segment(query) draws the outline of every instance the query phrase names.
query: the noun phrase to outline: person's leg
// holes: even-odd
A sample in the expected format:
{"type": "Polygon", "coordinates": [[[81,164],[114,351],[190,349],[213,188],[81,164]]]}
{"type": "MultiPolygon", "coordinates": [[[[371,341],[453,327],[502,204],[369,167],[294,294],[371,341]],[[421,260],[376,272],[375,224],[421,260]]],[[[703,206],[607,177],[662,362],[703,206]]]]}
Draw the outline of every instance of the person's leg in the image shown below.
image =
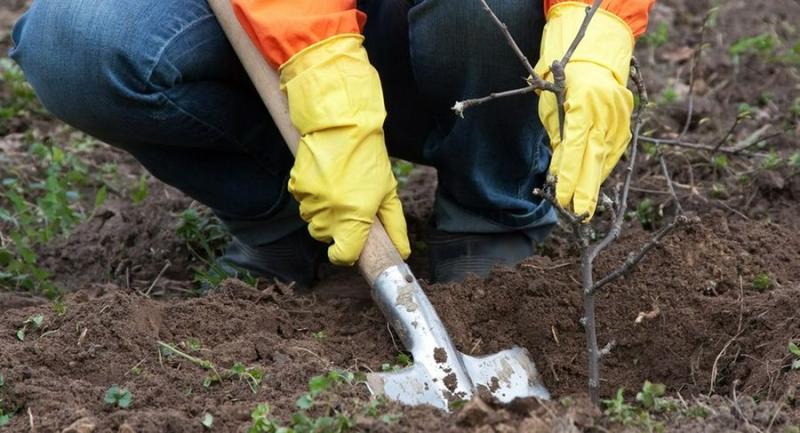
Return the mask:
{"type": "MultiPolygon", "coordinates": [[[[543,241],[556,222],[556,216],[549,204],[534,197],[531,191],[544,183],[549,163],[550,154],[544,129],[538,116],[538,99],[532,94],[495,101],[470,109],[460,118],[450,109],[456,101],[485,96],[493,92],[523,87],[527,72],[495,25],[477,1],[449,0],[416,0],[409,14],[410,56],[416,83],[434,120],[435,124],[424,145],[423,158],[438,169],[439,179],[432,229],[427,238],[433,278],[439,281],[462,280],[469,272],[484,276],[497,264],[512,265],[533,254],[535,244],[543,241]]],[[[489,4],[509,30],[533,65],[537,61],[542,30],[545,23],[542,0],[488,0],[489,4]]]]}
{"type": "Polygon", "coordinates": [[[272,243],[294,234],[294,245],[310,243],[310,237],[296,234],[306,229],[285,186],[292,159],[278,131],[248,79],[205,0],[37,0],[14,28],[12,36],[15,45],[9,53],[20,65],[45,107],[55,115],[73,126],[131,153],[155,176],[215,210],[229,226],[238,240],[251,247],[272,243]]]}
{"type": "MultiPolygon", "coordinates": [[[[524,78],[528,73],[479,2],[452,0],[417,0],[409,15],[411,57],[417,84],[435,113],[436,125],[425,146],[425,157],[438,169],[439,177],[435,222],[438,229],[453,232],[493,233],[526,230],[535,234],[537,227],[553,225],[555,218],[549,205],[533,196],[532,189],[544,183],[550,156],[545,133],[538,116],[538,100],[533,94],[497,100],[466,111],[462,120],[451,109],[455,102],[524,86],[524,78]]],[[[507,27],[533,65],[537,62],[542,30],[545,23],[542,0],[489,0],[488,3],[507,27]]]]}

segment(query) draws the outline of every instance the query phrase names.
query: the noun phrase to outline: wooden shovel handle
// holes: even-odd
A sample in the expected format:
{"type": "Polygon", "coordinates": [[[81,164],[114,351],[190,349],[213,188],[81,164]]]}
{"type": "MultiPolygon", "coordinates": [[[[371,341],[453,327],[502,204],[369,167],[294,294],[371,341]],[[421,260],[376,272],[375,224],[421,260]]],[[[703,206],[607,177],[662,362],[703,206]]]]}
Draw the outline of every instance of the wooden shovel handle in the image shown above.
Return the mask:
{"type": "MultiPolygon", "coordinates": [[[[207,0],[234,49],[292,153],[295,154],[301,136],[291,122],[287,97],[280,88],[280,80],[278,74],[266,61],[250,39],[236,18],[230,0],[207,0]]],[[[372,226],[365,246],[358,261],[359,269],[371,287],[380,273],[390,267],[403,264],[403,260],[390,240],[381,222],[376,218],[372,226]]]]}

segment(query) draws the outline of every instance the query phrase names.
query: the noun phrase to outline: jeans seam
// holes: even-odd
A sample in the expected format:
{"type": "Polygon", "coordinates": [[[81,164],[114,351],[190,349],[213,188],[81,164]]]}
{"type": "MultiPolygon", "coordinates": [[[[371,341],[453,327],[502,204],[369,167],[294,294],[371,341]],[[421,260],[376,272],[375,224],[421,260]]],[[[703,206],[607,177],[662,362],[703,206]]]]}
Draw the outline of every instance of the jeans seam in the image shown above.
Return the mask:
{"type": "MultiPolygon", "coordinates": [[[[163,43],[157,54],[153,65],[147,73],[147,82],[152,83],[152,79],[156,69],[163,59],[164,54],[173,41],[179,37],[192,27],[210,19],[214,19],[215,15],[210,13],[199,17],[186,24],[172,36],[163,43]]],[[[217,134],[220,138],[231,141],[241,147],[244,145],[233,137],[230,137],[217,127],[209,123],[204,121],[183,108],[167,94],[169,89],[163,89],[158,92],[164,99],[168,103],[182,114],[217,134]]]]}
{"type": "Polygon", "coordinates": [[[146,75],[148,83],[152,83],[152,78],[158,65],[160,64],[166,50],[174,40],[186,32],[190,28],[203,21],[210,19],[215,19],[215,15],[213,13],[209,13],[193,20],[185,25],[166,40],[156,54],[154,63],[146,75]]]}

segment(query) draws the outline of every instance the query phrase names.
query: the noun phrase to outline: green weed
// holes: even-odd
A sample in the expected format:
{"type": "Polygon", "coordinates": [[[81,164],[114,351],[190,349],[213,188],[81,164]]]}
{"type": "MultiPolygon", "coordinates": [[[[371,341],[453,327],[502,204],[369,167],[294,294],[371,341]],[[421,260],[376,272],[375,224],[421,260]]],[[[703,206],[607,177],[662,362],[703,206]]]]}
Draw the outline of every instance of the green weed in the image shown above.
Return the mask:
{"type": "Polygon", "coordinates": [[[770,170],[775,170],[783,165],[783,160],[780,155],[773,151],[768,154],[762,161],[761,165],[763,169],[770,170]]]}
{"type": "Polygon", "coordinates": [[[131,405],[133,400],[133,396],[129,390],[125,388],[121,388],[117,385],[113,385],[108,388],[104,395],[104,402],[109,405],[118,407],[123,409],[127,408],[131,405]]]}
{"type": "Polygon", "coordinates": [[[637,393],[634,404],[626,402],[624,395],[624,389],[619,389],[612,399],[602,401],[605,408],[605,413],[611,420],[637,429],[641,431],[652,433],[659,433],[665,430],[664,424],[654,419],[654,415],[677,410],[677,406],[672,400],[664,398],[666,387],[661,384],[656,384],[646,381],[641,390],[637,393]]]}
{"type": "Polygon", "coordinates": [[[220,221],[208,209],[199,210],[194,208],[190,208],[181,213],[176,233],[185,243],[186,247],[191,253],[203,265],[194,267],[195,281],[202,287],[216,287],[226,279],[233,277],[238,278],[247,284],[254,286],[257,284],[257,280],[245,270],[237,268],[229,264],[224,266],[219,263],[215,259],[223,250],[230,240],[230,236],[220,221]]]}
{"type": "Polygon", "coordinates": [[[44,316],[40,314],[32,316],[25,320],[20,328],[15,333],[16,338],[20,341],[24,341],[28,331],[31,330],[38,330],[42,328],[44,321],[44,316]]]}
{"type": "Polygon", "coordinates": [[[404,160],[393,158],[392,161],[392,169],[399,186],[401,188],[407,183],[408,177],[413,170],[415,166],[413,163],[404,160]]]}
{"type": "Polygon", "coordinates": [[[719,170],[723,170],[727,168],[729,164],[728,157],[724,154],[717,154],[712,157],[711,162],[713,167],[719,170]]]}
{"type": "MultiPolygon", "coordinates": [[[[352,373],[343,371],[332,371],[324,375],[315,376],[309,380],[309,391],[301,396],[296,403],[297,410],[286,425],[270,417],[270,406],[266,403],[258,405],[251,414],[251,423],[248,433],[342,433],[352,430],[355,426],[355,418],[349,413],[342,410],[339,399],[333,392],[339,386],[352,386],[361,380],[358,376],[352,373]]],[[[365,404],[356,404],[356,411],[363,416],[379,419],[386,424],[394,423],[399,419],[398,415],[382,413],[381,408],[384,403],[383,399],[378,398],[372,400],[365,404]]]]}
{"type": "Polygon", "coordinates": [[[253,393],[257,393],[260,385],[264,377],[263,371],[254,367],[246,367],[241,363],[236,363],[229,369],[219,369],[209,360],[197,357],[180,350],[176,346],[158,341],[160,354],[167,357],[178,356],[210,372],[203,380],[203,386],[208,388],[225,380],[232,379],[246,382],[253,393]]]}
{"type": "Polygon", "coordinates": [[[134,204],[139,204],[143,202],[149,194],[148,180],[148,176],[146,174],[142,174],[130,194],[131,199],[134,204]]]}
{"type": "Polygon", "coordinates": [[[678,101],[678,95],[676,90],[672,86],[664,89],[661,93],[658,98],[658,102],[661,104],[669,104],[674,103],[678,101]]]}
{"type": "Polygon", "coordinates": [[[794,370],[800,370],[800,347],[796,344],[794,342],[790,342],[788,346],[788,351],[793,357],[791,368],[794,370]]]}
{"type": "Polygon", "coordinates": [[[399,371],[403,368],[407,367],[411,365],[413,361],[410,355],[403,353],[399,353],[396,358],[394,363],[383,363],[381,366],[381,370],[384,372],[394,372],[399,371]]]}
{"type": "MultiPolygon", "coordinates": [[[[9,413],[4,409],[3,400],[4,399],[0,398],[0,427],[2,427],[9,424],[14,413],[9,413]]],[[[5,378],[0,372],[0,394],[4,390],[5,384],[5,378]]]]}
{"type": "Polygon", "coordinates": [[[209,413],[205,413],[202,419],[201,420],[201,425],[207,429],[211,429],[213,427],[214,417],[209,413]]]}
{"type": "Polygon", "coordinates": [[[792,153],[790,156],[787,163],[789,167],[790,167],[795,171],[800,171],[800,151],[792,153]]]}
{"type": "Polygon", "coordinates": [[[753,278],[752,285],[754,289],[760,292],[765,291],[770,288],[772,284],[769,275],[766,273],[759,273],[753,278]]]}
{"type": "Polygon", "coordinates": [[[666,44],[669,40],[669,27],[666,23],[662,22],[657,25],[655,30],[652,30],[648,32],[640,38],[640,42],[648,46],[656,49],[666,44]]]}
{"type": "MultiPolygon", "coordinates": [[[[0,246],[0,287],[38,292],[52,298],[59,296],[59,290],[50,281],[50,274],[39,266],[35,248],[69,232],[74,226],[88,217],[81,202],[80,190],[90,186],[93,181],[88,168],[82,161],[79,154],[90,150],[94,143],[90,141],[70,143],[65,149],[48,143],[35,141],[30,144],[29,153],[36,157],[37,168],[41,173],[40,178],[32,180],[25,176],[11,177],[0,180],[0,228],[4,230],[7,241],[0,246]]],[[[95,209],[105,200],[105,189],[101,187],[94,201],[95,209]]]]}
{"type": "MultiPolygon", "coordinates": [[[[19,117],[26,117],[32,113],[42,113],[43,109],[40,105],[33,89],[26,80],[22,71],[17,64],[10,59],[3,57],[0,61],[0,87],[7,89],[8,93],[0,105],[0,121],[3,121],[19,117]]],[[[1,126],[0,132],[4,132],[1,126]]],[[[1,125],[6,122],[0,122],[1,125]]]]}
{"type": "Polygon", "coordinates": [[[650,198],[646,198],[638,203],[636,208],[633,214],[646,230],[652,230],[656,225],[660,219],[660,216],[655,204],[650,198]]]}
{"type": "Polygon", "coordinates": [[[741,38],[732,44],[728,50],[734,64],[739,64],[742,56],[747,55],[757,55],[761,57],[768,58],[774,53],[777,43],[776,39],[770,34],[763,34],[754,36],[741,38]]]}

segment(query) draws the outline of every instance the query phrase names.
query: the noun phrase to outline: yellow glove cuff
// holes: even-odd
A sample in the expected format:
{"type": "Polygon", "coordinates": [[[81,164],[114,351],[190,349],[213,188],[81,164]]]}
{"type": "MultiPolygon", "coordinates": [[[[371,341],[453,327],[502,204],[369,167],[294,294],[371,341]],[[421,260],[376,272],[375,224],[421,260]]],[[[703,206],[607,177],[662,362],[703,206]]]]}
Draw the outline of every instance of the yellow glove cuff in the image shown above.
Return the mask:
{"type": "MultiPolygon", "coordinates": [[[[364,37],[358,34],[345,34],[332,37],[308,47],[295,55],[280,68],[282,89],[287,91],[291,120],[302,136],[318,131],[334,128],[357,125],[363,133],[381,132],[382,125],[386,115],[379,76],[369,61],[367,53],[362,44],[364,37]]],[[[353,144],[360,142],[356,139],[353,144]]]]}
{"type": "MultiPolygon", "coordinates": [[[[610,70],[619,84],[626,87],[630,69],[630,62],[635,42],[633,34],[627,23],[615,15],[603,9],[599,9],[588,26],[584,37],[572,56],[569,62],[588,62],[597,64],[610,70]]],[[[586,16],[587,3],[578,2],[561,2],[549,10],[547,17],[547,22],[543,33],[540,58],[535,67],[535,72],[544,78],[548,78],[553,61],[561,59],[575,38],[586,16]]]]}

